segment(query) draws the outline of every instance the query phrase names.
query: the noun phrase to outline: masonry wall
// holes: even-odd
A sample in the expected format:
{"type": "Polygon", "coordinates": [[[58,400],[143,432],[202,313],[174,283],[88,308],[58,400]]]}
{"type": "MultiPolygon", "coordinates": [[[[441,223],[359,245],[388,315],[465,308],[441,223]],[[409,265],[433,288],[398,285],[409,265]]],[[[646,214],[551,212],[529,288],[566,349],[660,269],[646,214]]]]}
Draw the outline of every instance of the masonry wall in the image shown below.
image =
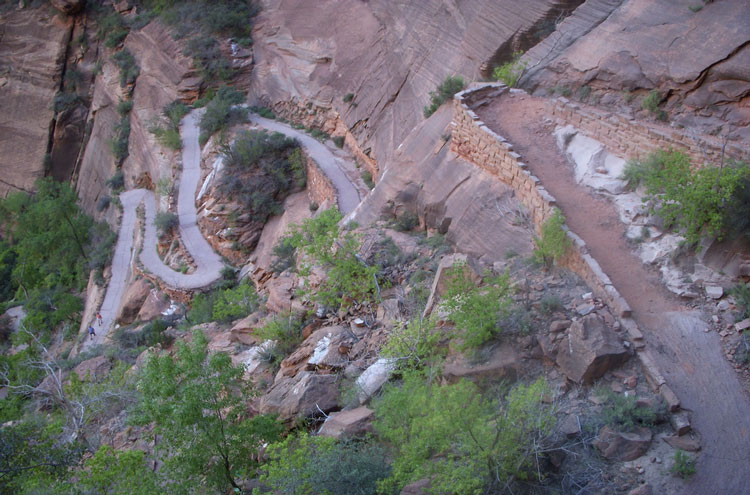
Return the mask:
{"type": "MultiPolygon", "coordinates": [[[[723,142],[719,137],[691,133],[684,129],[676,129],[664,124],[637,121],[624,115],[606,111],[572,102],[564,97],[547,100],[547,112],[555,123],[562,126],[572,125],[584,134],[604,144],[609,150],[626,158],[638,158],[660,149],[674,148],[687,154],[694,165],[718,164],[721,162],[723,142]]],[[[750,150],[736,142],[727,142],[724,151],[726,157],[750,163],[750,150]]]]}
{"type": "Polygon", "coordinates": [[[327,200],[331,200],[336,205],[337,191],[331,181],[319,167],[317,163],[308,156],[306,160],[307,188],[308,197],[311,202],[320,205],[327,200]]]}

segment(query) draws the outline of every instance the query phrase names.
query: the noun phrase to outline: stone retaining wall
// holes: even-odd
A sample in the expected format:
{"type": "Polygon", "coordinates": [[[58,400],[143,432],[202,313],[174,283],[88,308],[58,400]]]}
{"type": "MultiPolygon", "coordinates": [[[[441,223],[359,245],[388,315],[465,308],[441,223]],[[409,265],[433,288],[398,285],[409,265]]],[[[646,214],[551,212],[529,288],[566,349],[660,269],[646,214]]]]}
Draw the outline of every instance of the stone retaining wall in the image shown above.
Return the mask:
{"type": "Polygon", "coordinates": [[[319,205],[323,204],[327,200],[331,200],[332,204],[336,204],[337,198],[337,193],[336,189],[331,181],[312,158],[306,156],[307,191],[310,202],[319,205]]]}
{"type": "MultiPolygon", "coordinates": [[[[517,91],[498,83],[488,83],[474,86],[455,95],[452,127],[451,150],[463,158],[495,176],[514,189],[520,202],[529,210],[535,230],[539,233],[543,223],[550,217],[556,206],[556,200],[541,184],[539,179],[530,173],[521,156],[513,150],[513,145],[487,127],[471,109],[499,96],[508,91],[517,91]]],[[[616,313],[621,324],[638,350],[637,354],[649,382],[664,398],[671,410],[679,410],[679,400],[666,383],[649,352],[644,349],[643,336],[631,315],[631,310],[626,300],[622,297],[594,258],[588,254],[588,249],[584,241],[568,229],[567,234],[574,246],[558,264],[580,275],[596,295],[606,302],[616,313]]]]}
{"type": "MultiPolygon", "coordinates": [[[[638,121],[627,116],[572,102],[564,97],[547,100],[548,114],[558,126],[572,125],[584,134],[600,142],[610,151],[627,159],[642,157],[657,150],[673,148],[687,154],[694,165],[717,164],[721,162],[723,142],[720,138],[713,136],[701,135],[682,129],[678,129],[662,124],[638,121]]],[[[728,142],[724,151],[726,157],[750,163],[750,149],[735,142],[728,142]]]]}

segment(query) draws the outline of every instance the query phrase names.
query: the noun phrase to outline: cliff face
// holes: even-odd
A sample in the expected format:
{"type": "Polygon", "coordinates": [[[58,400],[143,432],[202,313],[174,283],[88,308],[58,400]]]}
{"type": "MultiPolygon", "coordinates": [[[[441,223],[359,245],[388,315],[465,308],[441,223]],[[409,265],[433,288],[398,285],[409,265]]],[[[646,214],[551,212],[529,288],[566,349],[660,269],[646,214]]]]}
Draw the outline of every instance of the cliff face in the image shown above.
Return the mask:
{"type": "Polygon", "coordinates": [[[489,62],[507,54],[551,20],[580,3],[576,1],[532,0],[521,3],[510,0],[495,1],[483,0],[456,1],[428,0],[419,2],[384,0],[332,0],[316,2],[301,0],[268,0],[256,25],[254,51],[256,66],[252,75],[251,95],[266,103],[294,100],[303,108],[309,103],[313,107],[329,109],[341,117],[364,151],[381,164],[387,163],[394,151],[416,125],[423,121],[423,107],[429,102],[429,93],[449,75],[462,75],[468,80],[480,79],[489,62]],[[343,102],[343,96],[353,93],[353,101],[343,102]]]}
{"type": "Polygon", "coordinates": [[[48,8],[12,10],[0,15],[0,118],[0,197],[20,189],[31,190],[36,179],[45,173],[44,166],[54,114],[53,109],[53,99],[60,86],[68,41],[71,35],[72,22],[64,17],[51,14],[48,8]]]}

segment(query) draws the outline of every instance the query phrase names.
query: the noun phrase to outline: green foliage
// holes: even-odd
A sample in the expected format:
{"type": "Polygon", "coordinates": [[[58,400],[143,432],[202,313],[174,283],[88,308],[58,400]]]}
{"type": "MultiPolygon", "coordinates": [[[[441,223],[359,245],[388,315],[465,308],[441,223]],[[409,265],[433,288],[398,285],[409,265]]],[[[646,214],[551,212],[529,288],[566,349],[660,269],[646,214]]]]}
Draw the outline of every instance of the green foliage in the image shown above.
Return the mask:
{"type": "Polygon", "coordinates": [[[336,207],[320,213],[314,218],[304,220],[301,225],[290,225],[290,244],[306,255],[300,270],[301,276],[308,276],[314,264],[320,265],[328,271],[328,276],[310,297],[329,307],[335,307],[352,302],[366,303],[373,302],[377,289],[376,275],[380,269],[376,266],[369,266],[363,262],[359,256],[359,237],[351,232],[341,233],[338,224],[342,217],[336,207]]]}
{"type": "Polygon", "coordinates": [[[228,322],[242,318],[257,310],[260,305],[260,300],[253,284],[247,278],[241,283],[233,288],[229,288],[218,291],[217,297],[212,309],[212,317],[214,321],[224,322],[228,322]]]}
{"type": "Polygon", "coordinates": [[[251,0],[143,0],[143,4],[161,17],[164,22],[175,27],[179,36],[183,37],[191,33],[202,32],[231,37],[248,39],[251,35],[252,19],[260,10],[258,4],[251,0]]]}
{"type": "Polygon", "coordinates": [[[106,182],[107,186],[114,192],[122,190],[124,186],[124,176],[122,170],[117,170],[106,182]]]}
{"type": "Polygon", "coordinates": [[[525,480],[532,474],[538,454],[554,427],[554,417],[541,401],[547,392],[546,383],[541,379],[528,385],[520,385],[511,390],[503,402],[484,400],[475,385],[467,381],[441,386],[425,381],[418,374],[410,373],[405,376],[402,386],[388,386],[380,400],[375,405],[376,419],[375,428],[380,437],[394,449],[393,475],[380,484],[381,493],[389,493],[413,481],[429,478],[431,483],[427,493],[439,494],[474,495],[493,493],[506,485],[512,486],[514,480],[525,480]]]}
{"type": "Polygon", "coordinates": [[[509,310],[512,303],[512,290],[508,274],[486,278],[487,285],[477,287],[472,279],[468,267],[458,264],[447,271],[446,288],[442,305],[448,312],[457,329],[457,336],[460,340],[459,348],[464,350],[477,348],[491,339],[502,330],[498,325],[498,319],[509,310]]]}
{"type": "Polygon", "coordinates": [[[459,92],[465,87],[465,83],[462,77],[458,76],[449,76],[437,87],[435,92],[430,92],[430,105],[424,108],[424,115],[426,118],[430,116],[444,103],[452,99],[455,94],[459,92]]]}
{"type": "Polygon", "coordinates": [[[342,98],[344,102],[348,103],[349,102],[353,101],[354,97],[355,97],[354,93],[350,93],[352,92],[348,93],[342,98]]]}
{"type": "Polygon", "coordinates": [[[400,232],[407,232],[412,230],[419,225],[419,219],[418,215],[414,213],[409,211],[405,211],[399,216],[395,219],[394,224],[394,229],[400,232]]]}
{"type": "Polygon", "coordinates": [[[633,187],[643,183],[645,189],[644,202],[650,202],[650,213],[658,213],[664,220],[666,225],[682,231],[688,243],[695,244],[699,241],[702,235],[715,236],[720,239],[730,230],[727,220],[733,205],[740,205],[739,197],[746,181],[750,180],[750,169],[746,164],[736,163],[721,167],[706,166],[698,169],[692,168],[688,156],[678,151],[670,150],[661,150],[647,156],[643,161],[632,161],[626,167],[623,177],[633,187]]]}
{"type": "Polygon", "coordinates": [[[662,100],[662,97],[658,90],[654,89],[645,96],[641,102],[641,108],[648,111],[653,114],[657,113],[662,100]]]}
{"type": "Polygon", "coordinates": [[[266,359],[272,364],[278,365],[281,361],[295,350],[303,341],[302,331],[306,323],[305,319],[303,315],[288,310],[277,315],[264,326],[256,330],[254,334],[260,341],[274,341],[273,347],[268,347],[266,359]]]}
{"type": "Polygon", "coordinates": [[[228,81],[234,75],[234,71],[229,60],[225,57],[220,48],[219,44],[213,36],[198,36],[187,41],[183,54],[192,58],[201,75],[208,81],[228,81]]]}
{"type": "Polygon", "coordinates": [[[276,273],[280,273],[288,269],[296,267],[296,249],[291,241],[291,237],[287,236],[283,236],[278,241],[274,247],[273,252],[275,259],[270,268],[276,273]]]}
{"type": "Polygon", "coordinates": [[[120,70],[120,86],[124,88],[128,85],[134,83],[140,72],[140,70],[131,52],[125,48],[113,55],[113,60],[120,70]]]}
{"type": "Polygon", "coordinates": [[[304,432],[297,435],[290,435],[282,442],[269,446],[267,452],[269,460],[261,480],[270,486],[278,495],[375,495],[378,481],[390,476],[390,469],[386,461],[386,452],[384,448],[374,443],[350,440],[337,441],[333,438],[309,435],[304,432]]]}
{"type": "Polygon", "coordinates": [[[179,225],[179,217],[174,213],[166,211],[161,211],[156,214],[154,223],[159,232],[160,236],[165,236],[175,228],[179,225]]]}
{"type": "Polygon", "coordinates": [[[662,402],[653,407],[638,405],[637,398],[633,395],[627,395],[617,394],[607,389],[599,392],[599,395],[606,399],[606,407],[603,408],[601,414],[601,421],[605,424],[609,425],[621,431],[631,431],[635,428],[640,426],[651,427],[663,420],[666,414],[666,408],[662,402]]]}
{"type": "Polygon", "coordinates": [[[554,311],[563,310],[564,308],[563,304],[559,297],[555,295],[545,295],[540,301],[540,310],[542,314],[547,315],[551,315],[554,311]]]}
{"type": "Polygon", "coordinates": [[[182,143],[179,129],[171,127],[163,127],[158,124],[152,124],[148,129],[157,139],[158,142],[163,146],[176,151],[182,149],[182,143]]]}
{"type": "Polygon", "coordinates": [[[685,479],[696,473],[695,460],[690,455],[679,449],[677,449],[674,454],[673,461],[670,471],[673,475],[685,479]]]}
{"type": "Polygon", "coordinates": [[[445,336],[444,332],[436,327],[435,319],[431,317],[426,319],[416,318],[407,323],[401,322],[397,323],[388,336],[388,340],[381,350],[381,356],[394,359],[398,368],[403,369],[420,369],[438,366],[446,354],[447,350],[441,343],[445,336]]]}
{"type": "Polygon", "coordinates": [[[262,117],[274,120],[276,116],[270,108],[263,106],[250,106],[250,111],[259,115],[262,117]]]}
{"type": "Polygon", "coordinates": [[[110,150],[118,165],[121,165],[122,163],[129,154],[129,137],[131,128],[129,116],[125,114],[115,127],[113,136],[109,141],[110,150]]]}
{"type": "Polygon", "coordinates": [[[534,237],[535,247],[533,254],[535,261],[548,267],[562,258],[571,246],[571,242],[563,228],[565,223],[565,219],[562,213],[559,209],[555,209],[552,215],[546,220],[541,229],[541,237],[534,237]]]}
{"type": "Polygon", "coordinates": [[[118,113],[121,117],[128,115],[131,111],[133,107],[133,100],[119,100],[116,109],[118,113]]]}
{"type": "MultiPolygon", "coordinates": [[[[750,239],[750,174],[741,179],[735,189],[729,204],[724,210],[725,216],[725,225],[727,229],[727,234],[732,238],[739,238],[750,239]]],[[[747,166],[737,163],[737,167],[747,166]]]]}
{"type": "Polygon", "coordinates": [[[99,40],[104,40],[105,47],[110,48],[114,48],[120,45],[129,33],[129,29],[124,19],[119,13],[113,11],[104,17],[97,18],[97,36],[99,40]]]}
{"type": "Polygon", "coordinates": [[[343,148],[344,143],[345,141],[345,137],[343,136],[335,136],[337,137],[333,137],[332,139],[335,145],[339,148],[343,148]]]}
{"type": "Polygon", "coordinates": [[[178,99],[164,106],[162,113],[163,119],[154,121],[149,127],[149,131],[154,134],[160,144],[173,150],[180,150],[182,147],[182,143],[179,129],[181,120],[189,113],[190,109],[178,99]]]}
{"type": "Polygon", "coordinates": [[[509,87],[513,88],[517,86],[520,79],[523,75],[527,67],[527,63],[521,60],[523,53],[518,52],[514,54],[511,60],[497,67],[493,71],[493,77],[494,79],[502,82],[509,87]]]}
{"type": "Polygon", "coordinates": [[[150,347],[158,344],[166,344],[172,341],[163,332],[167,329],[168,325],[166,321],[162,319],[157,319],[148,323],[139,330],[135,330],[125,327],[120,327],[115,330],[113,336],[114,341],[121,347],[126,349],[146,347],[150,347]]]}
{"type": "Polygon", "coordinates": [[[83,470],[79,471],[75,487],[85,493],[94,493],[112,495],[151,495],[160,492],[157,475],[148,467],[145,457],[145,452],[138,450],[129,450],[119,451],[105,445],[97,450],[95,455],[86,461],[83,470]]]}
{"type": "Polygon", "coordinates": [[[750,318],[750,283],[741,283],[730,289],[730,294],[735,297],[736,302],[741,310],[739,314],[739,319],[741,320],[746,318],[750,318]]]}
{"type": "Polygon", "coordinates": [[[240,122],[245,121],[247,116],[247,110],[243,108],[233,108],[244,101],[244,95],[233,88],[226,86],[222,86],[211,100],[206,106],[206,110],[200,122],[200,135],[199,139],[201,144],[205,144],[213,133],[221,131],[234,124],[240,122]]]}
{"type": "Polygon", "coordinates": [[[68,469],[77,464],[83,451],[82,445],[74,443],[61,443],[57,441],[59,426],[48,424],[41,418],[31,417],[20,422],[0,426],[0,492],[9,494],[34,493],[26,489],[39,484],[52,484],[66,477],[68,469]]]}
{"type": "Polygon", "coordinates": [[[62,113],[69,110],[75,108],[78,104],[83,102],[82,97],[76,93],[70,92],[58,92],[55,96],[53,102],[53,109],[55,113],[62,113]]]}
{"type": "Polygon", "coordinates": [[[208,485],[220,494],[235,489],[240,491],[240,480],[256,475],[258,451],[265,443],[277,440],[283,428],[274,417],[263,415],[248,418],[245,403],[255,393],[242,378],[244,371],[243,366],[234,366],[226,353],[208,354],[208,341],[202,333],[195,332],[191,344],[179,343],[175,358],[167,354],[150,356],[142,373],[138,385],[142,395],[140,407],[141,421],[155,423],[155,432],[162,438],[157,447],[162,455],[165,491],[169,493],[205,493],[208,485]]]}
{"type": "Polygon", "coordinates": [[[366,186],[370,189],[372,189],[376,186],[373,180],[372,174],[369,170],[365,170],[361,172],[361,177],[366,186]]]}

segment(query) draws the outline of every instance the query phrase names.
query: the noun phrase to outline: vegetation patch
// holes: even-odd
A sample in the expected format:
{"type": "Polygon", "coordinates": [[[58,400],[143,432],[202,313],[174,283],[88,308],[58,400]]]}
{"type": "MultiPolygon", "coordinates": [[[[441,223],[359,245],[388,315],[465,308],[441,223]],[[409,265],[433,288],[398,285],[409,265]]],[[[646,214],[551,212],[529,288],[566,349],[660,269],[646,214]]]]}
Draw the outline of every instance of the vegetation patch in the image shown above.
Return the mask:
{"type": "Polygon", "coordinates": [[[179,100],[174,101],[163,108],[161,118],[154,120],[149,126],[149,131],[156,137],[160,144],[173,150],[178,150],[182,148],[182,143],[180,133],[180,125],[181,121],[190,111],[189,107],[179,100]]]}
{"type": "Polygon", "coordinates": [[[527,63],[521,60],[523,53],[518,52],[514,54],[511,60],[497,67],[493,71],[493,77],[494,79],[502,82],[509,87],[513,88],[517,86],[520,79],[523,75],[526,69],[527,63]]]}
{"type": "Polygon", "coordinates": [[[210,101],[206,105],[206,110],[199,125],[200,129],[199,141],[202,147],[206,143],[211,136],[217,132],[223,131],[233,124],[246,121],[247,117],[247,109],[235,107],[246,99],[243,94],[235,89],[227,86],[221,86],[210,101]]]}
{"type": "Polygon", "coordinates": [[[571,246],[571,242],[564,229],[565,219],[560,209],[556,209],[546,222],[542,225],[540,237],[534,237],[535,247],[533,254],[535,261],[547,267],[551,267],[553,263],[559,261],[567,252],[571,246]]]}
{"type": "Polygon", "coordinates": [[[430,105],[426,106],[423,113],[426,118],[430,116],[444,103],[452,99],[454,95],[462,90],[465,86],[465,82],[461,76],[449,76],[438,86],[434,92],[430,92],[430,105]]]}

